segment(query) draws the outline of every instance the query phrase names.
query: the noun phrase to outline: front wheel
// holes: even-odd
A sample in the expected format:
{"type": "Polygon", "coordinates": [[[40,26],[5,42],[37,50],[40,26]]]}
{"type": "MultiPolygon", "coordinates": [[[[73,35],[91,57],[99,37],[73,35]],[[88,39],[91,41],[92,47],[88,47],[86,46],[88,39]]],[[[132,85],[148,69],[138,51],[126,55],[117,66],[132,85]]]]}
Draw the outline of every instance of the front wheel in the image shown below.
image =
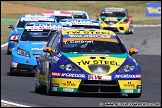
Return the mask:
{"type": "Polygon", "coordinates": [[[41,84],[39,80],[38,74],[39,75],[40,74],[38,70],[38,68],[37,66],[35,70],[35,74],[34,87],[35,93],[41,93],[45,91],[45,87],[42,85],[41,84]]]}
{"type": "Polygon", "coordinates": [[[8,75],[13,76],[17,75],[16,72],[15,73],[11,67],[10,68],[10,72],[7,73],[8,75]]]}
{"type": "Polygon", "coordinates": [[[11,52],[10,50],[9,52],[9,45],[7,48],[7,54],[9,54],[10,56],[11,52]]]}

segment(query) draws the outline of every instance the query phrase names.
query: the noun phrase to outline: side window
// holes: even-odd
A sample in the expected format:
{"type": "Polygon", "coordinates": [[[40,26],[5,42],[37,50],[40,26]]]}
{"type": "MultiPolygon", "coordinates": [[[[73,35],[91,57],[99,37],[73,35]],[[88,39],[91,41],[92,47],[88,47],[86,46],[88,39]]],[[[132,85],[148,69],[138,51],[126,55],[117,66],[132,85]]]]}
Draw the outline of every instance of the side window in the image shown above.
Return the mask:
{"type": "Polygon", "coordinates": [[[47,44],[46,46],[52,46],[53,41],[55,40],[57,34],[58,34],[57,30],[54,34],[51,34],[54,36],[50,36],[52,37],[48,40],[50,40],[47,44]]]}
{"type": "Polygon", "coordinates": [[[56,37],[52,44],[52,50],[55,52],[57,48],[59,40],[59,35],[58,34],[60,33],[57,33],[56,37]]]}

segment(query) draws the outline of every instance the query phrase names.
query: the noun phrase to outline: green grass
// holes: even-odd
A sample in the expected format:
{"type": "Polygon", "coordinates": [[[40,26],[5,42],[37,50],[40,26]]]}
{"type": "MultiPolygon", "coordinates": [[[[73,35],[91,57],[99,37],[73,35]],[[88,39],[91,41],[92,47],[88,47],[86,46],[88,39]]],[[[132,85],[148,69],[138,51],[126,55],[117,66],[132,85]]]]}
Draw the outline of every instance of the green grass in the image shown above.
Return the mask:
{"type": "MultiPolygon", "coordinates": [[[[39,7],[51,9],[56,10],[70,10],[68,9],[75,10],[86,10],[88,13],[91,19],[96,19],[95,15],[96,13],[100,13],[103,8],[108,7],[120,7],[127,8],[129,12],[133,17],[134,23],[137,24],[157,24],[161,23],[161,18],[151,18],[145,17],[145,7],[146,3],[161,3],[161,1],[40,1],[42,2],[34,1],[8,1],[11,3],[15,3],[27,5],[39,7]]],[[[14,15],[13,16],[14,18],[14,15]]]]}
{"type": "Polygon", "coordinates": [[[7,42],[8,36],[8,35],[11,31],[12,30],[7,27],[11,24],[15,26],[15,25],[17,21],[17,19],[13,19],[1,18],[1,44],[3,44],[7,42]]]}
{"type": "MultiPolygon", "coordinates": [[[[100,13],[103,8],[108,7],[122,7],[128,9],[129,13],[129,14],[133,16],[134,24],[161,24],[161,17],[153,18],[155,17],[146,17],[145,14],[145,7],[146,3],[161,3],[161,1],[4,1],[10,3],[14,3],[28,5],[38,7],[55,10],[83,10],[87,11],[91,19],[96,19],[95,15],[96,13],[100,13]]],[[[8,33],[12,30],[10,29],[7,28],[10,23],[11,25],[11,23],[15,25],[16,20],[13,20],[13,18],[17,19],[19,18],[21,14],[19,13],[14,13],[16,14],[11,14],[2,16],[0,17],[4,17],[1,19],[1,44],[5,43],[7,38],[8,33]],[[7,19],[2,19],[4,18],[12,18],[12,20],[7,19]]],[[[25,14],[24,12],[23,14],[25,14]]]]}

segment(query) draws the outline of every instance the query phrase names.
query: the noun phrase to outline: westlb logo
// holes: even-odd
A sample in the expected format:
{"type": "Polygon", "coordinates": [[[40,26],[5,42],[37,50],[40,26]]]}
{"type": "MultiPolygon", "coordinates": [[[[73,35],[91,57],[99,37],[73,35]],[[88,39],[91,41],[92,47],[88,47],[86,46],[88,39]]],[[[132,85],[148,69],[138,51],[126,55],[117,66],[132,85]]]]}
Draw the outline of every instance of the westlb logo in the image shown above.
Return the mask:
{"type": "Polygon", "coordinates": [[[146,16],[149,17],[161,17],[161,4],[154,3],[154,4],[147,3],[146,6],[146,16]]]}

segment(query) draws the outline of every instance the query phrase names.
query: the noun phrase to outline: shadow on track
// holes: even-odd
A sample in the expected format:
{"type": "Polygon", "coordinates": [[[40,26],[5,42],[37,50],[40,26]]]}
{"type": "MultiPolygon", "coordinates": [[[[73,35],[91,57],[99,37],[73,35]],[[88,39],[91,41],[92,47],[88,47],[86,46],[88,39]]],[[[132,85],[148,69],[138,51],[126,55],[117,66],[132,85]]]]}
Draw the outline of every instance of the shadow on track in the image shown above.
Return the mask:
{"type": "MultiPolygon", "coordinates": [[[[53,92],[51,96],[58,97],[81,97],[79,98],[83,97],[96,98],[128,98],[127,95],[113,94],[106,94],[104,93],[105,94],[101,93],[103,94],[99,93],[101,94],[97,93],[93,94],[95,93],[72,93],[58,92],[53,92]]],[[[41,93],[36,93],[33,91],[28,91],[36,94],[45,95],[43,96],[48,96],[45,92],[41,93]]]]}

